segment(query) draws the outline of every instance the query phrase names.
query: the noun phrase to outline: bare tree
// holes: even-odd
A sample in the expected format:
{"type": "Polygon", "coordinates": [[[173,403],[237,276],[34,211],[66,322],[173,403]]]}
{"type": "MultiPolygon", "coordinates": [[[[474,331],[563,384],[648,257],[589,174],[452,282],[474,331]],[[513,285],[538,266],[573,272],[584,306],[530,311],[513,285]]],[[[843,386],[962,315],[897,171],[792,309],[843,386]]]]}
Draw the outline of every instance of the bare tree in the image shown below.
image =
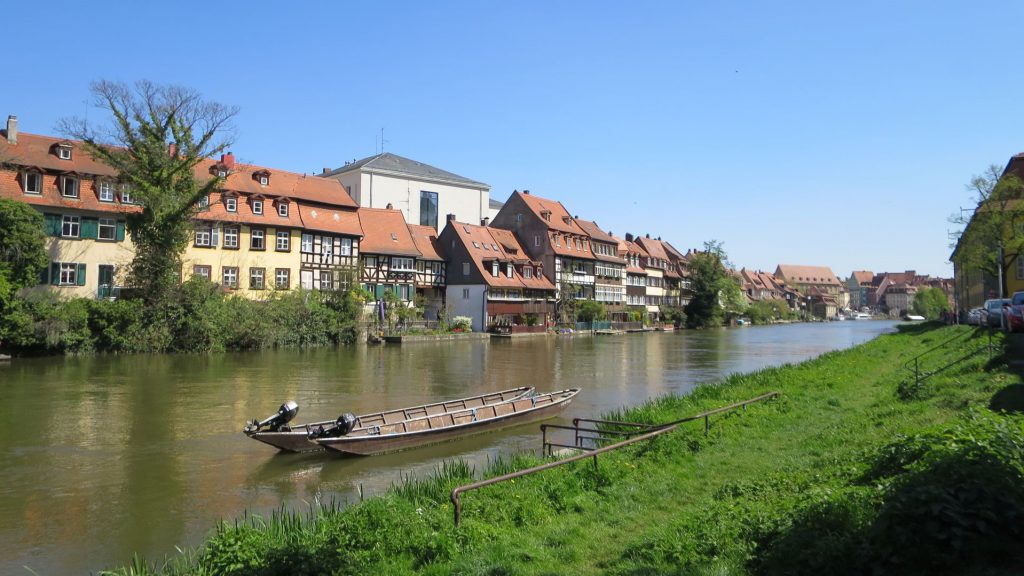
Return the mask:
{"type": "Polygon", "coordinates": [[[201,162],[226,150],[233,140],[232,122],[239,109],[204,100],[195,90],[176,86],[164,86],[141,80],[132,86],[114,82],[101,81],[92,84],[91,90],[96,106],[110,113],[110,124],[95,128],[82,119],[73,118],[62,120],[61,131],[68,136],[82,141],[91,155],[117,170],[123,186],[130,187],[131,196],[142,208],[127,214],[127,228],[136,247],[136,253],[129,272],[129,281],[149,303],[161,301],[178,281],[181,267],[180,255],[188,243],[192,222],[200,201],[221,185],[221,178],[196,173],[196,168],[201,162]]]}

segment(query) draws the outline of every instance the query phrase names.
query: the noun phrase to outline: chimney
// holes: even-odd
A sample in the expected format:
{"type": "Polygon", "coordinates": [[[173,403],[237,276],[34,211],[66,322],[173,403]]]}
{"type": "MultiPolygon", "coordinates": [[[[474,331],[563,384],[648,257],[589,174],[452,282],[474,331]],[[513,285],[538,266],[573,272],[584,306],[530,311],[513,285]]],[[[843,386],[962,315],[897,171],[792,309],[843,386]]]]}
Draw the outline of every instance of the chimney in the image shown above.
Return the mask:
{"type": "Polygon", "coordinates": [[[235,168],[235,155],[231,152],[227,152],[226,154],[222,154],[221,163],[225,165],[229,170],[235,168]]]}
{"type": "Polygon", "coordinates": [[[481,226],[485,227],[489,226],[490,217],[484,217],[481,221],[481,226]]]}
{"type": "Polygon", "coordinates": [[[631,242],[635,239],[634,238],[632,234],[627,232],[625,235],[625,239],[627,242],[631,242]]]}
{"type": "Polygon", "coordinates": [[[325,174],[326,174],[332,170],[328,167],[324,167],[322,170],[322,173],[325,174]]]}
{"type": "Polygon", "coordinates": [[[524,189],[523,192],[524,195],[530,195],[530,191],[526,189],[524,189]]]}
{"type": "Polygon", "coordinates": [[[12,145],[17,145],[17,117],[14,115],[9,115],[7,121],[7,125],[6,132],[8,143],[12,145]]]}
{"type": "Polygon", "coordinates": [[[650,235],[648,232],[646,235],[645,233],[645,238],[650,239],[650,235]]]}
{"type": "Polygon", "coordinates": [[[456,215],[452,213],[448,213],[446,219],[447,217],[447,221],[453,222],[456,221],[456,215]]]}
{"type": "Polygon", "coordinates": [[[176,143],[171,141],[168,145],[168,153],[169,157],[175,157],[177,152],[176,147],[176,143]]]}
{"type": "Polygon", "coordinates": [[[386,209],[388,210],[392,210],[393,208],[392,202],[391,204],[390,202],[386,205],[386,209]]]}

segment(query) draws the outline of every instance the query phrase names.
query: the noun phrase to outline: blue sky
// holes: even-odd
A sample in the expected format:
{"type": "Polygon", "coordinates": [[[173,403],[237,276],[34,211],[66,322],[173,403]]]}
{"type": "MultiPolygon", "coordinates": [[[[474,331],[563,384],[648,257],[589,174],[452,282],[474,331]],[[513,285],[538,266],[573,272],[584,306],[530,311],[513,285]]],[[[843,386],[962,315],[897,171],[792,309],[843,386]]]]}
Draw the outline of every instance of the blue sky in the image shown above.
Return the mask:
{"type": "Polygon", "coordinates": [[[309,174],[376,153],[382,127],[386,150],[491,184],[493,197],[504,201],[514,188],[562,201],[570,211],[613,232],[658,235],[682,250],[720,239],[735,265],[771,270],[779,263],[827,265],[844,278],[854,269],[921,272],[951,277],[947,216],[972,202],[964,186],[971,176],[1024,150],[1023,116],[1013,107],[1024,91],[1019,66],[1024,4],[1009,2],[468,2],[346,2],[132,3],[15,1],[4,8],[8,58],[0,113],[17,114],[22,132],[53,134],[60,117],[89,115],[91,123],[104,117],[87,105],[92,80],[146,80],[195,88],[207,98],[240,107],[234,151],[240,160],[309,174]]]}

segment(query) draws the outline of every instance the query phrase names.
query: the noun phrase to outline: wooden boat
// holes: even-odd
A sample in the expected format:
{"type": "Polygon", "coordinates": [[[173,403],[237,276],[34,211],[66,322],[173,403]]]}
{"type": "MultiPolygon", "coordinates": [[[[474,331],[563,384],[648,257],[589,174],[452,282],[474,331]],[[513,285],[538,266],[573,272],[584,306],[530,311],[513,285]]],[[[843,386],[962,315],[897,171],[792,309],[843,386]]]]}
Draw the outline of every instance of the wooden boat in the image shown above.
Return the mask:
{"type": "MultiPolygon", "coordinates": [[[[309,439],[310,434],[315,431],[336,426],[342,417],[337,420],[328,420],[289,426],[288,422],[297,414],[298,405],[293,402],[289,402],[281,406],[277,414],[261,422],[255,420],[247,424],[243,431],[249,437],[288,452],[302,452],[324,450],[322,446],[309,439]]],[[[519,387],[465,398],[367,414],[353,417],[357,428],[383,425],[395,421],[427,416],[460,412],[469,409],[480,408],[526,396],[534,392],[534,387],[519,387]]]]}
{"type": "Polygon", "coordinates": [[[381,423],[368,426],[356,426],[345,434],[334,437],[319,437],[314,440],[329,450],[352,456],[367,456],[399,451],[416,447],[448,441],[469,435],[491,431],[553,417],[570,403],[580,389],[569,389],[556,392],[535,394],[493,404],[446,412],[439,411],[422,416],[404,419],[398,413],[381,423]]]}

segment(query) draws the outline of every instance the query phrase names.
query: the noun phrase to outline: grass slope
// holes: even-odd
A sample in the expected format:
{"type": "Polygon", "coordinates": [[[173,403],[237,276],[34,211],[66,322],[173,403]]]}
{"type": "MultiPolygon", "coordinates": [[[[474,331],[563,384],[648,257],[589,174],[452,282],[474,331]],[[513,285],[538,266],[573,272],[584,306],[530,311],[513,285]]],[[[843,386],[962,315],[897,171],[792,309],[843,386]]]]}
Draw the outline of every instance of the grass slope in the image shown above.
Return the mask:
{"type": "MultiPolygon", "coordinates": [[[[328,507],[303,514],[282,513],[267,519],[251,518],[221,527],[205,546],[154,568],[139,560],[115,574],[406,574],[695,574],[1020,573],[1024,563],[1013,551],[1024,541],[1016,514],[1024,514],[1024,427],[1017,413],[1024,404],[1014,345],[995,335],[995,352],[972,353],[990,342],[986,331],[930,324],[914,326],[847,351],[830,353],[803,363],[729,378],[684,397],[666,397],[608,417],[658,424],[778,389],[782,398],[713,419],[709,436],[699,421],[646,443],[601,456],[597,470],[587,461],[465,494],[462,527],[453,528],[450,489],[475,477],[461,462],[448,463],[432,478],[395,487],[389,494],[345,508],[328,507]],[[919,386],[905,364],[925,352],[918,362],[920,372],[939,371],[919,386]]],[[[493,476],[541,462],[525,454],[495,464],[483,474],[493,476]]]]}

